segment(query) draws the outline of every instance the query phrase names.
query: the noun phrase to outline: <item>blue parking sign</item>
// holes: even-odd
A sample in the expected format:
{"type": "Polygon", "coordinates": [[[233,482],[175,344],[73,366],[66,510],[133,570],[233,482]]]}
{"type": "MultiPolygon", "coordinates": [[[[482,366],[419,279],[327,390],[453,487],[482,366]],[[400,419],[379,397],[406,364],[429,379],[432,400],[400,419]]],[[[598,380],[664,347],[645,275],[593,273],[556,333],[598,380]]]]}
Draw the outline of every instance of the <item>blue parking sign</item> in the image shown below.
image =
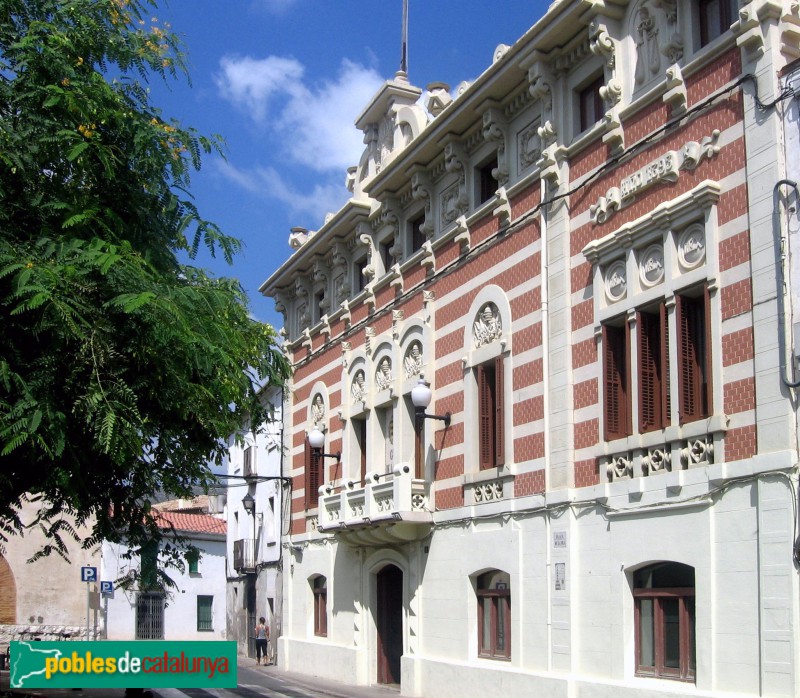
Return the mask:
{"type": "Polygon", "coordinates": [[[81,569],[81,582],[97,582],[97,568],[90,566],[82,566],[81,569]]]}
{"type": "Polygon", "coordinates": [[[114,589],[113,588],[113,581],[100,581],[100,590],[101,594],[112,594],[114,589]]]}

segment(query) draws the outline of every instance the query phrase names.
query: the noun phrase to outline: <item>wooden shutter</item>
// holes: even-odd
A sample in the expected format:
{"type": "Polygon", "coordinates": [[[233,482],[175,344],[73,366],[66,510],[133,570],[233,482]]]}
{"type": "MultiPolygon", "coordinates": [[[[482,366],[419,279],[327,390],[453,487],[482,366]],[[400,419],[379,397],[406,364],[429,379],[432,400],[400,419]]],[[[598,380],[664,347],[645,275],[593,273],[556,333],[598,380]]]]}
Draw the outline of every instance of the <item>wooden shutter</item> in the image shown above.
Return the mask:
{"type": "Polygon", "coordinates": [[[710,292],[708,286],[704,286],[702,328],[704,341],[703,352],[703,395],[704,399],[703,412],[703,416],[709,416],[713,414],[713,409],[712,352],[711,323],[710,298],[710,292]]]}
{"type": "Polygon", "coordinates": [[[355,420],[355,423],[357,431],[357,438],[360,456],[360,477],[362,484],[365,484],[367,468],[367,425],[366,420],[355,420]]]}
{"type": "Polygon", "coordinates": [[[663,303],[659,307],[658,315],[647,312],[637,312],[637,327],[639,376],[639,431],[644,432],[665,428],[669,420],[668,378],[668,344],[665,307],[663,303]]]}
{"type": "Polygon", "coordinates": [[[493,377],[489,374],[494,372],[484,364],[477,367],[478,391],[479,443],[479,468],[484,469],[494,467],[495,447],[493,430],[494,408],[492,401],[493,377]]]}
{"type": "Polygon", "coordinates": [[[680,409],[679,418],[681,424],[687,423],[708,416],[711,409],[710,351],[710,328],[707,309],[708,293],[707,288],[702,298],[677,297],[676,311],[678,332],[678,344],[680,409]]]}
{"type": "Polygon", "coordinates": [[[629,333],[626,322],[622,327],[604,325],[602,338],[603,344],[603,359],[605,440],[611,440],[623,437],[630,433],[630,408],[629,397],[628,360],[629,333]]]}
{"type": "Polygon", "coordinates": [[[667,309],[665,304],[661,303],[659,308],[661,331],[661,362],[662,390],[661,400],[662,406],[662,428],[665,428],[671,424],[671,404],[670,387],[671,383],[669,353],[669,326],[667,309]]]}
{"type": "Polygon", "coordinates": [[[304,459],[305,481],[305,499],[306,509],[311,509],[317,507],[318,503],[319,494],[318,490],[320,485],[319,470],[319,466],[320,458],[310,444],[306,435],[305,444],[304,459]]]}
{"type": "Polygon", "coordinates": [[[504,465],[504,360],[502,355],[495,358],[494,383],[494,409],[495,417],[494,421],[495,441],[495,450],[494,465],[498,467],[504,465]]]}
{"type": "Polygon", "coordinates": [[[658,324],[651,313],[637,312],[637,335],[639,374],[638,396],[639,400],[639,428],[641,432],[652,431],[660,426],[660,381],[658,359],[658,339],[654,330],[658,331],[658,324]]]}

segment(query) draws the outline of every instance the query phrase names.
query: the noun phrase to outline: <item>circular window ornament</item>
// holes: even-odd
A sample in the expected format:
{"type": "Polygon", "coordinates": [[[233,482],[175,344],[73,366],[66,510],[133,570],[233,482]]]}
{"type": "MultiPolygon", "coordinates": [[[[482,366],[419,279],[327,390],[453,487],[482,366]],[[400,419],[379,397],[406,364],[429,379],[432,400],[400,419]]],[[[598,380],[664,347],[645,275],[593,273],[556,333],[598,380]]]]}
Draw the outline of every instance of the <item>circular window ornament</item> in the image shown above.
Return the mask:
{"type": "Polygon", "coordinates": [[[686,229],[680,236],[678,244],[678,255],[682,266],[687,269],[692,269],[701,265],[705,260],[706,251],[705,234],[704,227],[700,224],[695,224],[686,229]]]}
{"type": "Polygon", "coordinates": [[[613,303],[625,298],[627,289],[626,267],[624,262],[620,260],[610,265],[607,269],[605,275],[605,289],[608,300],[613,303]]]}
{"type": "Polygon", "coordinates": [[[652,287],[662,282],[664,278],[664,256],[663,247],[659,244],[654,244],[647,248],[640,259],[639,273],[641,282],[645,287],[652,287]]]}

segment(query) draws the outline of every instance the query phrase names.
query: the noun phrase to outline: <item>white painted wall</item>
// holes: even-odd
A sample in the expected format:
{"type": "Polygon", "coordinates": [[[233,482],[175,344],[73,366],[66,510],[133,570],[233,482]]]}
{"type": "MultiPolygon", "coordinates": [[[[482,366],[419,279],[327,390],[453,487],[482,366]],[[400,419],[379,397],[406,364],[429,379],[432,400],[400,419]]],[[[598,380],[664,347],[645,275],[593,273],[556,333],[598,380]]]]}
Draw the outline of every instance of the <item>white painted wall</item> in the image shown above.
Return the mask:
{"type": "Polygon", "coordinates": [[[741,462],[651,476],[641,498],[630,494],[628,480],[578,491],[584,502],[537,512],[547,504],[544,495],[517,500],[518,516],[461,522],[467,509],[436,514],[440,524],[428,542],[410,544],[399,551],[367,549],[362,553],[330,541],[309,542],[286,562],[287,621],[281,646],[286,669],[348,681],[374,683],[376,650],[374,573],[387,561],[404,570],[404,625],[403,694],[443,698],[485,695],[619,698],[621,693],[670,697],[687,694],[685,683],[635,677],[632,569],[651,562],[669,560],[694,566],[696,579],[697,680],[691,691],[698,695],[795,696],[798,629],[790,620],[798,613],[798,578],[792,563],[794,513],[791,481],[774,467],[789,463],[792,454],[773,454],[741,462]],[[512,656],[509,662],[477,658],[477,603],[470,577],[488,568],[505,569],[512,577],[512,656]],[[313,635],[311,577],[318,573],[328,577],[328,638],[313,635]],[[554,589],[553,562],[566,562],[566,590],[554,589]],[[722,471],[750,478],[718,491],[722,471]],[[554,548],[553,532],[566,532],[567,548],[554,548]],[[606,507],[630,512],[608,515],[606,507]],[[652,511],[640,505],[658,504],[652,511]]]}
{"type": "MultiPolygon", "coordinates": [[[[177,586],[169,592],[165,613],[165,640],[226,640],[225,546],[225,536],[209,534],[195,534],[189,536],[193,545],[201,551],[197,574],[189,574],[187,567],[183,573],[173,569],[167,571],[177,586]],[[197,598],[201,595],[210,595],[214,597],[212,609],[213,631],[197,632],[197,598]]],[[[116,587],[113,597],[108,600],[108,640],[135,639],[136,591],[126,591],[116,587]]],[[[130,568],[138,569],[138,557],[128,561],[122,558],[127,548],[114,544],[104,543],[102,547],[101,580],[115,580],[125,575],[130,568]]]]}

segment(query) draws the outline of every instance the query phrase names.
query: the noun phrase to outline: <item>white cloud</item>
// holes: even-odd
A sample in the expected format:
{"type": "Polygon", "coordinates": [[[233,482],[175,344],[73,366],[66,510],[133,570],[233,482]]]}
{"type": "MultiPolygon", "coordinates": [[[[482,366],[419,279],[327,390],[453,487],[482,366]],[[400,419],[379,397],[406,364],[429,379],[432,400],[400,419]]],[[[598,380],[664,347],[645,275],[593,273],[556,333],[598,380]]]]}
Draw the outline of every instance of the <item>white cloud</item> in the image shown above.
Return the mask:
{"type": "Polygon", "coordinates": [[[272,56],[259,60],[247,57],[238,59],[227,57],[221,59],[222,73],[216,76],[215,81],[223,97],[238,107],[250,113],[253,119],[260,122],[265,119],[271,98],[276,95],[289,94],[295,90],[294,84],[300,84],[304,71],[303,66],[294,59],[272,56]]]}
{"type": "Polygon", "coordinates": [[[318,221],[320,225],[327,213],[338,211],[345,202],[349,195],[342,181],[337,183],[329,181],[315,183],[311,191],[304,194],[292,186],[272,167],[260,167],[249,170],[242,170],[220,159],[214,161],[214,165],[222,175],[244,189],[262,198],[276,200],[285,206],[289,214],[294,217],[318,221]]]}
{"type": "Polygon", "coordinates": [[[344,169],[357,163],[363,150],[363,136],[353,125],[354,120],[383,82],[377,72],[345,59],[335,79],[315,84],[306,83],[304,66],[294,59],[271,56],[263,59],[226,57],[221,60],[221,72],[216,79],[222,96],[247,112],[258,124],[268,122],[282,149],[282,157],[320,172],[344,169]]]}

